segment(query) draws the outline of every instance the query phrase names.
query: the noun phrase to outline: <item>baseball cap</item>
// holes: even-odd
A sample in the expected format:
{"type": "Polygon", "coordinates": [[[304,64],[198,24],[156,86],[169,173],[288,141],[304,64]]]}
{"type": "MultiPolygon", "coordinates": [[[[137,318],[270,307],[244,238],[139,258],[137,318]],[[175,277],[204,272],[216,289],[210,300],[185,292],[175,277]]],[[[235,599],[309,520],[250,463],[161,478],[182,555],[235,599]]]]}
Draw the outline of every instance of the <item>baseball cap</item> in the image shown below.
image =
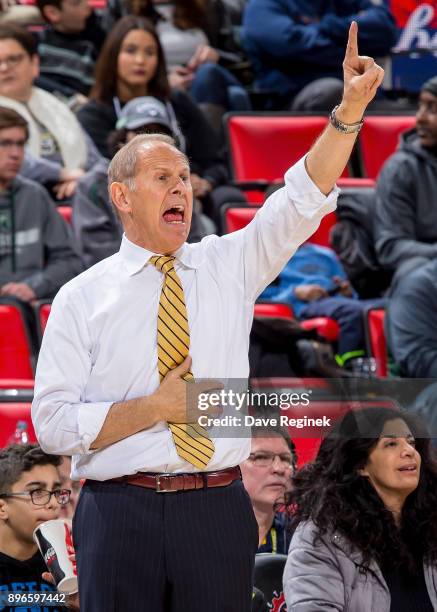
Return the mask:
{"type": "Polygon", "coordinates": [[[130,101],[123,107],[116,125],[116,129],[124,129],[132,130],[151,124],[160,124],[164,126],[173,133],[173,130],[169,116],[165,105],[157,99],[149,96],[135,98],[130,101]]]}

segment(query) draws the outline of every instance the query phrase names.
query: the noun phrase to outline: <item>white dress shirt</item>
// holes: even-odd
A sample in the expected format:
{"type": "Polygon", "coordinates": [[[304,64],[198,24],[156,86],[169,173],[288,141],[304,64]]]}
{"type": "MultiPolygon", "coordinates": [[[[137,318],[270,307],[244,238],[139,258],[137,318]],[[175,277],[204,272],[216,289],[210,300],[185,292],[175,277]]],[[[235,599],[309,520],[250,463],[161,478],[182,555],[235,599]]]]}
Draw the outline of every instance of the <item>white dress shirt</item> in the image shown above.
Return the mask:
{"type": "MultiPolygon", "coordinates": [[[[44,336],[37,366],[32,416],[39,442],[47,453],[73,455],[72,477],[104,480],[141,471],[160,472],[191,472],[197,469],[178,456],[168,426],[162,422],[102,449],[90,451],[90,446],[97,436],[113,403],[152,394],[159,386],[157,363],[157,315],[163,276],[148,260],[154,254],[130,242],[124,235],[119,253],[100,262],[65,285],[56,296],[44,336]]],[[[176,253],[175,267],[184,289],[190,332],[190,352],[194,378],[247,379],[249,371],[248,348],[255,300],[267,285],[275,278],[298,247],[316,230],[323,216],[335,209],[338,192],[336,187],[326,198],[309,178],[302,159],[285,174],[286,187],[273,193],[245,229],[220,237],[208,236],[196,244],[184,244],[176,253]]],[[[250,454],[250,437],[219,438],[215,439],[215,453],[206,470],[211,471],[237,465],[250,454]]]]}

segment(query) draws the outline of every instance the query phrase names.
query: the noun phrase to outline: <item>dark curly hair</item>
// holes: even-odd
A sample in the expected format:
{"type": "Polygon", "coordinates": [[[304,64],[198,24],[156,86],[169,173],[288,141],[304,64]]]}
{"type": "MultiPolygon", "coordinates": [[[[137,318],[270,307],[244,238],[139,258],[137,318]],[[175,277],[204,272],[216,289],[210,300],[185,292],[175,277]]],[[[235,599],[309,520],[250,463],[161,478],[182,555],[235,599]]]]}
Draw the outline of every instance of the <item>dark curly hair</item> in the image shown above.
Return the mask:
{"type": "Polygon", "coordinates": [[[336,531],[341,534],[363,554],[363,571],[368,569],[370,563],[373,559],[382,567],[398,567],[408,572],[416,573],[423,560],[432,563],[437,562],[437,469],[434,450],[423,423],[411,414],[387,408],[367,408],[347,413],[322,442],[316,459],[297,472],[293,479],[293,487],[288,508],[293,520],[293,527],[305,520],[311,520],[317,527],[319,536],[336,531]],[[360,475],[358,470],[364,467],[371,451],[376,447],[385,423],[401,418],[408,426],[416,441],[416,448],[421,457],[421,467],[418,488],[408,495],[402,510],[400,526],[396,525],[392,514],[384,505],[382,500],[368,479],[360,475]]]}

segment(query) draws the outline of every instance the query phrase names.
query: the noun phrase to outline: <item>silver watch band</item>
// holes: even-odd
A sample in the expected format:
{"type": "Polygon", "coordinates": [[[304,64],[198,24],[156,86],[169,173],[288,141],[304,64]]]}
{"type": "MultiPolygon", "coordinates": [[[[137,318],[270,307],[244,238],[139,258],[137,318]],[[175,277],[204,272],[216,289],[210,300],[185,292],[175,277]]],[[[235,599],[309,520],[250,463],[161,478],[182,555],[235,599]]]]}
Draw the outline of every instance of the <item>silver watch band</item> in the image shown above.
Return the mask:
{"type": "Polygon", "coordinates": [[[336,112],[339,107],[339,104],[331,111],[330,118],[330,122],[333,127],[338,131],[344,134],[358,133],[361,129],[364,122],[363,118],[361,121],[351,124],[347,124],[340,121],[336,116],[336,112]]]}

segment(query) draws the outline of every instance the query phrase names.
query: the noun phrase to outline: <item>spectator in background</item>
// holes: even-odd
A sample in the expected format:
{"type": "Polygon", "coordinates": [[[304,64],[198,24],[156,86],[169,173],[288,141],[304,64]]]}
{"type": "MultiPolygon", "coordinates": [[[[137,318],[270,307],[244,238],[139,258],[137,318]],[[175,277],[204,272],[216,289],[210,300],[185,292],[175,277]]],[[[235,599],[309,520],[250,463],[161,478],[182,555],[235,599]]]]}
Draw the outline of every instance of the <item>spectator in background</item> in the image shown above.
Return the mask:
{"type": "Polygon", "coordinates": [[[0,105],[16,110],[28,123],[29,137],[27,144],[28,151],[38,158],[54,163],[57,176],[62,167],[69,171],[70,176],[69,195],[73,192],[76,179],[99,160],[99,155],[92,142],[81,128],[75,116],[68,107],[51,94],[33,85],[33,81],[39,75],[39,64],[36,41],[30,33],[18,26],[0,24],[0,105]]]}
{"type": "Polygon", "coordinates": [[[221,0],[177,0],[170,2],[159,0],[147,0],[140,2],[113,0],[109,4],[109,12],[113,19],[128,12],[145,16],[154,23],[163,48],[171,87],[188,91],[207,113],[209,117],[214,117],[214,112],[229,110],[247,110],[251,108],[248,94],[240,82],[226,67],[241,61],[241,50],[235,42],[232,32],[232,25],[228,9],[221,0]]]}
{"type": "Polygon", "coordinates": [[[317,317],[328,317],[337,321],[340,327],[337,351],[337,362],[341,365],[352,366],[354,358],[362,358],[365,354],[364,311],[371,306],[377,308],[385,305],[385,299],[360,300],[351,285],[338,258],[332,249],[313,244],[308,242],[299,248],[281,272],[276,282],[267,287],[261,295],[259,299],[271,301],[288,303],[293,309],[295,315],[301,319],[307,319],[317,317]]]}
{"type": "Polygon", "coordinates": [[[0,23],[12,23],[26,27],[30,25],[40,25],[43,23],[39,12],[36,6],[20,4],[18,0],[3,0],[0,4],[0,23]]]}
{"type": "Polygon", "coordinates": [[[386,328],[387,332],[387,340],[391,354],[399,370],[400,375],[413,378],[437,378],[437,260],[433,259],[425,265],[411,271],[400,278],[394,288],[388,304],[386,328]]]}
{"type": "Polygon", "coordinates": [[[172,126],[172,131],[177,136],[181,150],[189,156],[191,167],[191,180],[194,196],[202,201],[205,213],[219,221],[221,205],[226,202],[246,202],[244,195],[236,188],[227,186],[228,174],[220,154],[217,136],[200,110],[188,95],[182,91],[170,90],[162,48],[152,23],[143,17],[127,16],[122,18],[108,35],[96,66],[96,79],[90,102],[81,108],[78,115],[79,121],[93,139],[100,152],[106,157],[110,157],[107,144],[109,133],[114,130],[124,105],[132,99],[143,96],[153,96],[165,104],[172,126]]]}
{"type": "Polygon", "coordinates": [[[386,408],[371,407],[348,411],[322,442],[316,459],[299,470],[293,481],[290,511],[297,526],[292,539],[284,574],[284,589],[288,609],[301,612],[344,611],[410,612],[414,610],[432,612],[437,609],[437,466],[428,433],[422,423],[408,413],[386,408]]]}
{"type": "Polygon", "coordinates": [[[38,52],[40,60],[40,75],[37,81],[37,85],[52,93],[56,92],[68,99],[78,94],[87,96],[94,82],[94,65],[101,47],[104,41],[105,34],[95,13],[91,8],[87,0],[37,0],[37,5],[48,26],[38,33],[38,52]]]}
{"type": "MultiPolygon", "coordinates": [[[[109,160],[104,159],[79,180],[73,203],[72,225],[78,247],[85,266],[89,267],[119,250],[123,231],[119,218],[109,197],[107,175],[109,160]]],[[[139,133],[162,133],[172,137],[176,136],[173,131],[171,119],[164,104],[154,97],[140,97],[132,100],[124,106],[116,125],[118,129],[110,134],[109,143],[111,158],[125,144],[139,133]]],[[[188,242],[197,242],[206,235],[214,232],[214,224],[198,211],[200,206],[194,207],[188,242]]]]}
{"type": "Polygon", "coordinates": [[[73,249],[67,226],[57,211],[46,190],[38,184],[18,176],[24,153],[24,149],[28,135],[28,127],[22,116],[11,109],[0,107],[0,296],[15,297],[25,302],[43,298],[52,298],[63,284],[82,271],[80,261],[73,249]]]}
{"type": "Polygon", "coordinates": [[[58,467],[58,471],[60,478],[60,485],[62,489],[67,489],[71,491],[68,503],[61,505],[60,514],[62,518],[72,519],[78,500],[81,488],[81,482],[71,480],[71,456],[62,456],[62,461],[58,467]]]}
{"type": "Polygon", "coordinates": [[[329,110],[340,101],[343,89],[340,71],[343,53],[351,21],[355,20],[359,26],[359,46],[364,56],[386,56],[396,41],[396,25],[385,2],[374,3],[370,0],[286,0],[248,0],[243,21],[242,38],[244,47],[253,64],[257,88],[273,92],[268,106],[275,109],[290,108],[297,110],[329,110]]]}
{"type": "Polygon", "coordinates": [[[424,265],[437,257],[437,76],[424,83],[420,93],[419,104],[416,117],[416,127],[402,135],[398,151],[386,162],[378,178],[377,191],[377,203],[374,227],[376,250],[380,263],[389,270],[395,271],[392,287],[409,271],[424,265]]]}
{"type": "Polygon", "coordinates": [[[240,465],[243,479],[243,483],[250,497],[255,515],[259,528],[259,544],[258,553],[267,552],[282,554],[287,554],[290,538],[287,528],[284,514],[276,511],[276,505],[284,503],[285,497],[290,488],[290,482],[296,468],[297,461],[295,447],[286,429],[279,427],[261,428],[257,427],[252,430],[251,452],[248,459],[240,465]]]}
{"type": "Polygon", "coordinates": [[[242,21],[243,12],[246,4],[246,0],[223,0],[224,5],[226,6],[229,13],[232,24],[236,26],[240,26],[242,21]]]}
{"type": "MultiPolygon", "coordinates": [[[[40,523],[59,518],[62,505],[68,504],[70,494],[68,490],[62,489],[58,470],[62,457],[55,455],[47,455],[36,445],[12,445],[0,451],[0,594],[6,591],[27,593],[40,592],[56,592],[55,587],[41,577],[47,571],[45,563],[32,537],[33,531],[40,523]]],[[[31,604],[32,612],[43,612],[47,607],[31,604]]],[[[65,609],[62,605],[49,608],[53,612],[60,612],[65,609]]]]}

